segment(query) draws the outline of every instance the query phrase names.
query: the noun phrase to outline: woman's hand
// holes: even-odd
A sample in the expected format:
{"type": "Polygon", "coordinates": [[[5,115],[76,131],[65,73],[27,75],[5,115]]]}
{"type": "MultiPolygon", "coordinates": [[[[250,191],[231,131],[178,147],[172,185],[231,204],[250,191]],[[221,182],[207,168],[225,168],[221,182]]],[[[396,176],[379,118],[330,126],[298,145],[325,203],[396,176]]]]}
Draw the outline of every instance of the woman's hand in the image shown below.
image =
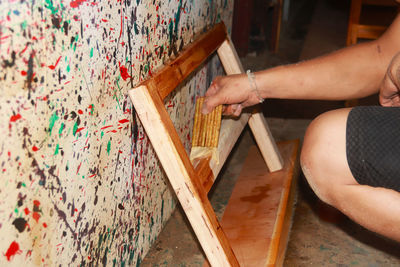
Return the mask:
{"type": "Polygon", "coordinates": [[[232,75],[223,77],[219,76],[214,79],[206,93],[202,111],[205,114],[209,113],[217,106],[222,104],[226,105],[223,114],[228,115],[239,116],[243,108],[259,103],[260,101],[255,91],[252,89],[246,74],[239,74],[237,75],[232,75]]]}
{"type": "Polygon", "coordinates": [[[381,105],[389,107],[396,107],[400,106],[400,52],[393,57],[393,58],[388,68],[380,88],[379,99],[381,105]]]}

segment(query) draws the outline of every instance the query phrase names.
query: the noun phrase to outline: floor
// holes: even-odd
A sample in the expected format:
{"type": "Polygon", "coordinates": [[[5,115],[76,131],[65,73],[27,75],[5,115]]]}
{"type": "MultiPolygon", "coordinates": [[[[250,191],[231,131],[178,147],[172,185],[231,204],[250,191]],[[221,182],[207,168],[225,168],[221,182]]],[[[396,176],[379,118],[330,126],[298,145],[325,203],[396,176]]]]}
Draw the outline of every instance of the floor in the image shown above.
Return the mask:
{"type": "MultiPolygon", "coordinates": [[[[297,200],[289,242],[287,248],[284,266],[400,266],[400,245],[370,232],[356,224],[334,209],[321,203],[310,189],[302,175],[300,175],[297,200]]],[[[309,58],[343,47],[346,30],[347,16],[346,10],[349,0],[299,0],[291,1],[290,20],[283,25],[280,50],[278,54],[272,55],[266,50],[256,51],[242,59],[245,68],[256,70],[309,58]]],[[[202,266],[204,261],[204,255],[180,207],[178,207],[140,266],[202,266]]],[[[249,130],[246,129],[222,171],[216,185],[210,195],[211,202],[218,216],[221,217],[249,147],[254,141],[249,130]]],[[[276,118],[272,118],[266,109],[267,119],[275,139],[280,140],[302,139],[311,117],[316,116],[320,109],[315,109],[307,115],[308,119],[276,118]]],[[[325,106],[324,108],[336,107],[342,103],[336,103],[325,106]]],[[[307,109],[307,103],[300,103],[299,109],[307,109]]]]}

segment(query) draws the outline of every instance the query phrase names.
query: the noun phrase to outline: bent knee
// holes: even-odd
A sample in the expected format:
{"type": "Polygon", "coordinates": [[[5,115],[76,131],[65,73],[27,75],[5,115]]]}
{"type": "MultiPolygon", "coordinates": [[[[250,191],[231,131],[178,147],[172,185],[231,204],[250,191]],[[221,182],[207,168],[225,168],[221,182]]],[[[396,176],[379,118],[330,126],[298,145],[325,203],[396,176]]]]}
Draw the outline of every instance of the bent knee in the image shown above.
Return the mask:
{"type": "Polygon", "coordinates": [[[300,159],[303,172],[309,184],[313,190],[321,200],[331,205],[335,205],[337,189],[342,185],[347,184],[351,184],[355,182],[347,163],[346,150],[346,127],[347,117],[350,109],[341,109],[339,110],[331,111],[318,116],[310,125],[307,130],[305,135],[300,159]]]}

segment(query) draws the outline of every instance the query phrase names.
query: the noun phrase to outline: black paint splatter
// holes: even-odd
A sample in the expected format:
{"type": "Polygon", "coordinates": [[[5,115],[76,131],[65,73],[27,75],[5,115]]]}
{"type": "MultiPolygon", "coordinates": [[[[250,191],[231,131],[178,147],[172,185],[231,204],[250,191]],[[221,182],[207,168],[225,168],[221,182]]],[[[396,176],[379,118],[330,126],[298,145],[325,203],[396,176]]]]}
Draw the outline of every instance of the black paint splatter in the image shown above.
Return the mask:
{"type": "Polygon", "coordinates": [[[3,60],[2,67],[3,65],[3,68],[11,67],[15,65],[16,54],[15,51],[12,51],[11,54],[11,60],[3,60]]]}
{"type": "Polygon", "coordinates": [[[25,230],[27,223],[27,222],[24,218],[20,217],[21,218],[17,218],[13,221],[12,225],[13,224],[17,230],[21,233],[25,230]]]}

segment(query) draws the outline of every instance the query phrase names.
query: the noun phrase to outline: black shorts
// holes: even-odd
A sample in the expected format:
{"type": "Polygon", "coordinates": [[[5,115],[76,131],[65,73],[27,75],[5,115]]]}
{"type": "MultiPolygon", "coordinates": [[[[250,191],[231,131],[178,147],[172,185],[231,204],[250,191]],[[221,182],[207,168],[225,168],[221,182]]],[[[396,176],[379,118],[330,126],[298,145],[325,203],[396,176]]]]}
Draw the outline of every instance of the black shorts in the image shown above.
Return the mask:
{"type": "Polygon", "coordinates": [[[358,183],[375,187],[382,187],[395,190],[400,192],[400,108],[396,107],[364,106],[366,107],[356,107],[351,110],[348,117],[346,131],[346,151],[348,164],[353,175],[358,183]]]}

